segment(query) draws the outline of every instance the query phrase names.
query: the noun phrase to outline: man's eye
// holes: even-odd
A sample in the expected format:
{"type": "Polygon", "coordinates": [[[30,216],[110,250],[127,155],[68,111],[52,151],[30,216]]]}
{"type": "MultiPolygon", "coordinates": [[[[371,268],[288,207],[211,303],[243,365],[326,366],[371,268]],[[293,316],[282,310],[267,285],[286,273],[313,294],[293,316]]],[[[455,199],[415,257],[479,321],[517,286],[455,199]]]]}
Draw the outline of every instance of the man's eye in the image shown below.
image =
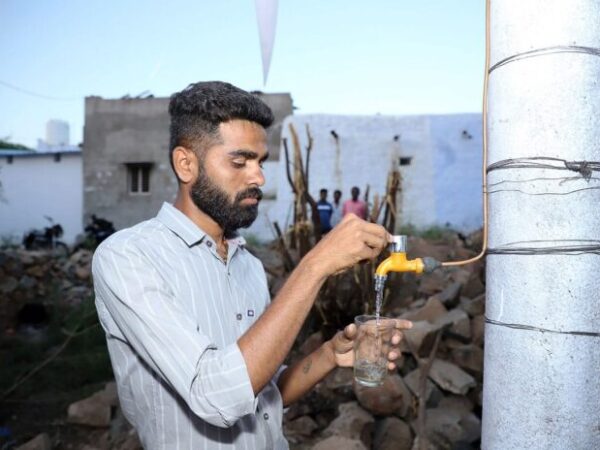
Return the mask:
{"type": "Polygon", "coordinates": [[[235,159],[231,161],[234,167],[236,167],[240,168],[245,166],[246,160],[244,159],[235,159]]]}

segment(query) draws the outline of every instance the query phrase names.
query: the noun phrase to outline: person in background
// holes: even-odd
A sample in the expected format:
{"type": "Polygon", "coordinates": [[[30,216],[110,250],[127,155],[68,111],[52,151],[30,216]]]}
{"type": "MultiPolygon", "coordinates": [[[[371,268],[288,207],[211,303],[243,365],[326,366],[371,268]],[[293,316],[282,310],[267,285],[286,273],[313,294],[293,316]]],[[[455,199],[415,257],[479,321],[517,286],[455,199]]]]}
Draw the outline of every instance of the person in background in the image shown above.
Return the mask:
{"type": "Polygon", "coordinates": [[[367,207],[366,202],[359,199],[360,191],[358,187],[354,186],[351,190],[351,199],[347,200],[343,205],[343,211],[342,209],[343,216],[350,214],[354,214],[362,219],[366,219],[367,215],[367,207]]]}
{"type": "Polygon", "coordinates": [[[342,217],[342,205],[341,200],[342,192],[339,190],[335,190],[333,194],[333,213],[331,217],[331,224],[333,228],[341,221],[342,217]]]}
{"type": "Polygon", "coordinates": [[[324,188],[320,190],[320,197],[317,203],[317,208],[319,213],[321,229],[321,233],[325,234],[332,230],[331,218],[334,210],[332,205],[327,200],[328,191],[324,188]]]}

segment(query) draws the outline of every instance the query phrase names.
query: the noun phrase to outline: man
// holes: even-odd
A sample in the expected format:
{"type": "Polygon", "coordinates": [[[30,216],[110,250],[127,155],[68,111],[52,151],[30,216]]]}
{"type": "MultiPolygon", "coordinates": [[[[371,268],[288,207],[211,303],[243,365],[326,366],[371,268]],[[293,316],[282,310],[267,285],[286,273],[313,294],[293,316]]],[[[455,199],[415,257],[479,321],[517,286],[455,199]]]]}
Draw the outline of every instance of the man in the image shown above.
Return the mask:
{"type": "Polygon", "coordinates": [[[333,212],[331,218],[331,223],[332,227],[336,226],[340,222],[342,218],[342,207],[341,200],[342,192],[339,190],[335,190],[333,196],[334,201],[332,207],[333,205],[333,212]]]}
{"type": "MultiPolygon", "coordinates": [[[[282,365],[325,279],[365,259],[375,258],[390,238],[381,226],[367,223],[351,215],[316,245],[298,265],[271,303],[262,264],[247,251],[236,230],[250,225],[256,217],[264,179],[260,165],[267,157],[265,128],[273,122],[272,112],[258,98],[231,85],[219,82],[196,83],[171,97],[169,108],[171,119],[170,160],[179,184],[174,204],[164,204],[156,217],[110,236],[97,250],[92,260],[97,310],[106,335],[123,414],[135,427],[145,448],[156,449],[285,449],[289,447],[282,433],[283,406],[295,401],[335,367],[353,365],[352,342],[357,330],[352,324],[295,365],[285,369],[282,365]]],[[[395,349],[388,355],[391,369],[399,351],[395,349]]],[[[398,320],[398,330],[411,325],[398,320]]],[[[394,342],[400,341],[399,330],[394,342]]]]}
{"type": "Polygon", "coordinates": [[[365,220],[367,216],[367,207],[366,203],[358,198],[360,193],[359,187],[354,186],[351,190],[351,199],[344,202],[343,207],[343,216],[346,216],[348,214],[353,214],[365,220]]]}
{"type": "Polygon", "coordinates": [[[331,222],[331,218],[333,213],[333,207],[327,200],[327,196],[328,192],[327,189],[320,189],[320,198],[317,203],[317,207],[319,215],[321,228],[321,233],[324,234],[328,233],[332,228],[331,222]]]}

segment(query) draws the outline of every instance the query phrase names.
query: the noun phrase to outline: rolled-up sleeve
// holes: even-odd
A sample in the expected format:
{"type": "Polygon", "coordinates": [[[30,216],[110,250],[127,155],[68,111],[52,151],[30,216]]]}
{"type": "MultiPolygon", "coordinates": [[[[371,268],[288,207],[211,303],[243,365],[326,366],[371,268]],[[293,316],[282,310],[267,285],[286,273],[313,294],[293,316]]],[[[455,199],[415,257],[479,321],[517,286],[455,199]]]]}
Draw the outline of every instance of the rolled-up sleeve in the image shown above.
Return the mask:
{"type": "Polygon", "coordinates": [[[237,344],[233,343],[224,348],[218,348],[209,337],[201,333],[196,324],[178,302],[169,284],[160,274],[135,239],[103,243],[94,254],[92,269],[99,317],[106,332],[116,338],[125,339],[140,358],[179,394],[193,412],[208,423],[221,427],[231,427],[240,417],[254,412],[257,404],[252,388],[245,361],[237,344]]]}

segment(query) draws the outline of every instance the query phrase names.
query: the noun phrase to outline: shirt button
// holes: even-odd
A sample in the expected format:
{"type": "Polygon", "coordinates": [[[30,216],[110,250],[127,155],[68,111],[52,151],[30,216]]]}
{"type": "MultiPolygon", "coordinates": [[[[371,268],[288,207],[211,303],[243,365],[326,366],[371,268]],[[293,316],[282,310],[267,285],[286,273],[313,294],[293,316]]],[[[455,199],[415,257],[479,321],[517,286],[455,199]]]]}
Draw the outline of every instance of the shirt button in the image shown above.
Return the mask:
{"type": "Polygon", "coordinates": [[[263,416],[264,419],[267,420],[269,419],[269,417],[268,413],[264,413],[263,416]]]}
{"type": "Polygon", "coordinates": [[[206,244],[209,248],[212,247],[212,242],[208,241],[207,240],[206,244]]]}
{"type": "Polygon", "coordinates": [[[236,314],[237,321],[238,320],[242,320],[242,316],[243,317],[241,313],[240,313],[236,314]]]}

